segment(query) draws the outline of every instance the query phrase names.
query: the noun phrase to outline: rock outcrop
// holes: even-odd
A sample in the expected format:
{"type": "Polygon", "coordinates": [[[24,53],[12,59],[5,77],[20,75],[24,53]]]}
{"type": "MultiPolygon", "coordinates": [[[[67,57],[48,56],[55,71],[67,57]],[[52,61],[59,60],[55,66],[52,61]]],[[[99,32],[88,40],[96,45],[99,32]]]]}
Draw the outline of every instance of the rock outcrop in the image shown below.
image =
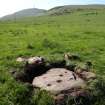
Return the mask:
{"type": "Polygon", "coordinates": [[[49,91],[54,94],[57,94],[68,91],[69,90],[70,92],[70,90],[72,91],[74,89],[78,89],[82,88],[86,86],[85,81],[80,78],[77,74],[73,72],[63,68],[55,68],[51,69],[44,74],[40,76],[34,78],[32,83],[34,87],[40,87],[42,89],[49,91]]]}
{"type": "Polygon", "coordinates": [[[88,90],[84,90],[86,89],[84,88],[89,86],[87,84],[89,80],[93,80],[96,78],[96,74],[92,72],[91,71],[92,63],[89,61],[85,63],[81,62],[81,60],[79,56],[77,55],[70,55],[69,53],[64,55],[64,59],[56,61],[51,61],[51,62],[46,60],[42,57],[38,56],[27,58],[18,57],[16,61],[21,62],[26,62],[23,68],[23,71],[21,72],[12,72],[13,76],[17,81],[26,82],[30,83],[34,88],[40,88],[38,89],[49,91],[53,96],[57,105],[62,105],[57,103],[61,103],[66,99],[66,97],[70,96],[75,97],[89,97],[90,92],[88,90]],[[83,66],[82,66],[77,63],[73,63],[72,61],[77,61],[83,64],[83,66]]]}

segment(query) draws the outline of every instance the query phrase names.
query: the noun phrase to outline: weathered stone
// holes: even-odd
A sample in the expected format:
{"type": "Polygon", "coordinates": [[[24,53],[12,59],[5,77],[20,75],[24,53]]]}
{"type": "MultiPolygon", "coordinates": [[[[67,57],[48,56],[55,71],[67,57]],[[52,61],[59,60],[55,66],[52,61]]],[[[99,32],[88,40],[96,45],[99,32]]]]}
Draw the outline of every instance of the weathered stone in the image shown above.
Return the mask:
{"type": "Polygon", "coordinates": [[[51,69],[46,73],[40,76],[34,78],[33,82],[32,83],[34,87],[38,87],[45,90],[52,92],[50,93],[58,94],[64,91],[70,90],[71,88],[71,90],[75,88],[84,88],[82,87],[86,86],[85,81],[80,78],[73,72],[66,69],[60,68],[53,68],[55,69],[51,69]]]}
{"type": "Polygon", "coordinates": [[[43,63],[44,59],[41,57],[31,57],[27,60],[29,64],[34,64],[37,63],[35,64],[39,63],[37,64],[43,63]]]}
{"type": "Polygon", "coordinates": [[[78,55],[67,53],[64,54],[64,59],[67,60],[80,60],[80,59],[79,55],[78,55]]]}
{"type": "Polygon", "coordinates": [[[39,64],[44,62],[44,58],[36,56],[37,57],[33,57],[27,58],[19,57],[15,60],[18,62],[26,62],[26,61],[30,64],[39,64]]]}
{"type": "Polygon", "coordinates": [[[92,72],[82,71],[84,72],[82,72],[79,74],[81,78],[83,78],[85,80],[95,79],[96,78],[96,74],[92,72]]]}
{"type": "Polygon", "coordinates": [[[15,60],[18,62],[25,62],[27,60],[25,58],[19,57],[15,60]]]}

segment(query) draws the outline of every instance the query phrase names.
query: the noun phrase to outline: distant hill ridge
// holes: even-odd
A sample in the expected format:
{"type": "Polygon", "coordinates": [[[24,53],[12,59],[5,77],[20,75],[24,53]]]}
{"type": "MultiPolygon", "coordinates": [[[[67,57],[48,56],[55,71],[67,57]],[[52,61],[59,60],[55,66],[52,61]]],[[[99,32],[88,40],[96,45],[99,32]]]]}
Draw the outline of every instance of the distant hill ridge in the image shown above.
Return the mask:
{"type": "Polygon", "coordinates": [[[51,10],[64,8],[72,8],[70,9],[74,8],[76,9],[79,8],[83,8],[81,9],[88,8],[92,9],[93,8],[94,9],[101,8],[105,7],[105,5],[101,4],[91,4],[89,5],[69,5],[59,6],[49,9],[51,10]]]}
{"type": "Polygon", "coordinates": [[[75,10],[80,10],[78,11],[83,10],[87,10],[91,9],[89,10],[100,9],[105,9],[105,5],[100,5],[96,4],[98,5],[93,4],[89,5],[68,5],[55,7],[49,10],[48,9],[49,14],[55,15],[53,14],[57,15],[67,13],[69,13],[75,10]]]}
{"type": "Polygon", "coordinates": [[[29,9],[25,9],[14,13],[9,15],[7,15],[1,18],[1,19],[6,20],[17,18],[21,18],[34,16],[38,16],[42,15],[47,11],[43,9],[31,8],[29,9]]]}
{"type": "Polygon", "coordinates": [[[17,18],[17,19],[20,18],[28,17],[35,16],[49,15],[53,14],[51,15],[58,13],[58,14],[63,13],[66,11],[68,13],[72,11],[70,10],[75,10],[79,9],[77,10],[90,9],[105,9],[105,5],[97,4],[93,4],[89,5],[70,5],[58,6],[48,10],[34,8],[26,9],[16,12],[13,14],[7,15],[1,18],[3,20],[9,20],[17,18]]]}

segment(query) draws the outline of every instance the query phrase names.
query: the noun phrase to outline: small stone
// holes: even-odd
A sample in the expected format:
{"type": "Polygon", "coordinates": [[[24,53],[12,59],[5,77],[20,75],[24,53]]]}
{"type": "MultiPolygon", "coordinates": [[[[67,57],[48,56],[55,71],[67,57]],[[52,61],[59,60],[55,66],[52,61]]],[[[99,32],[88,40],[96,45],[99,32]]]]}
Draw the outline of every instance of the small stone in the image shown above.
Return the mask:
{"type": "Polygon", "coordinates": [[[83,71],[84,72],[80,73],[81,77],[86,80],[95,79],[96,78],[96,74],[91,72],[83,71]]]}
{"type": "Polygon", "coordinates": [[[31,57],[28,59],[28,63],[31,64],[38,64],[43,63],[44,59],[41,57],[31,57]]]}
{"type": "Polygon", "coordinates": [[[20,57],[19,57],[15,60],[18,62],[23,62],[27,59],[20,57]]]}
{"type": "Polygon", "coordinates": [[[64,94],[60,94],[54,97],[55,101],[60,101],[64,99],[64,94]]]}
{"type": "Polygon", "coordinates": [[[80,59],[79,55],[67,53],[64,54],[64,58],[67,62],[67,60],[80,60],[80,59]]]}

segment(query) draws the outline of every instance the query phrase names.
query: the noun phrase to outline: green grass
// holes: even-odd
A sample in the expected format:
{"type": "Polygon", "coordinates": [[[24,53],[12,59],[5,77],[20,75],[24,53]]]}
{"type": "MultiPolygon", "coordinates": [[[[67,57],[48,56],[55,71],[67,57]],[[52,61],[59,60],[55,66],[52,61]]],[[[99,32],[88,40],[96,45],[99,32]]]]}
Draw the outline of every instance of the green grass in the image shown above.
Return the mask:
{"type": "MultiPolygon", "coordinates": [[[[51,99],[47,93],[46,94],[42,92],[43,96],[39,92],[36,96],[32,93],[34,95],[30,95],[30,89],[25,86],[25,85],[21,83],[17,83],[11,76],[9,73],[9,70],[21,67],[21,64],[19,64],[15,61],[18,56],[32,56],[41,55],[47,58],[47,59],[58,58],[56,57],[61,58],[65,52],[69,52],[77,54],[79,54],[83,61],[84,60],[91,60],[93,63],[94,72],[104,77],[105,75],[105,11],[104,9],[102,10],[95,10],[79,11],[64,15],[54,16],[33,17],[15,21],[1,21],[0,24],[0,105],[50,105],[52,104],[51,99]],[[97,11],[97,14],[93,13],[97,11]]],[[[104,105],[105,101],[103,98],[103,102],[98,103],[99,101],[95,104],[93,105],[104,105]]]]}

